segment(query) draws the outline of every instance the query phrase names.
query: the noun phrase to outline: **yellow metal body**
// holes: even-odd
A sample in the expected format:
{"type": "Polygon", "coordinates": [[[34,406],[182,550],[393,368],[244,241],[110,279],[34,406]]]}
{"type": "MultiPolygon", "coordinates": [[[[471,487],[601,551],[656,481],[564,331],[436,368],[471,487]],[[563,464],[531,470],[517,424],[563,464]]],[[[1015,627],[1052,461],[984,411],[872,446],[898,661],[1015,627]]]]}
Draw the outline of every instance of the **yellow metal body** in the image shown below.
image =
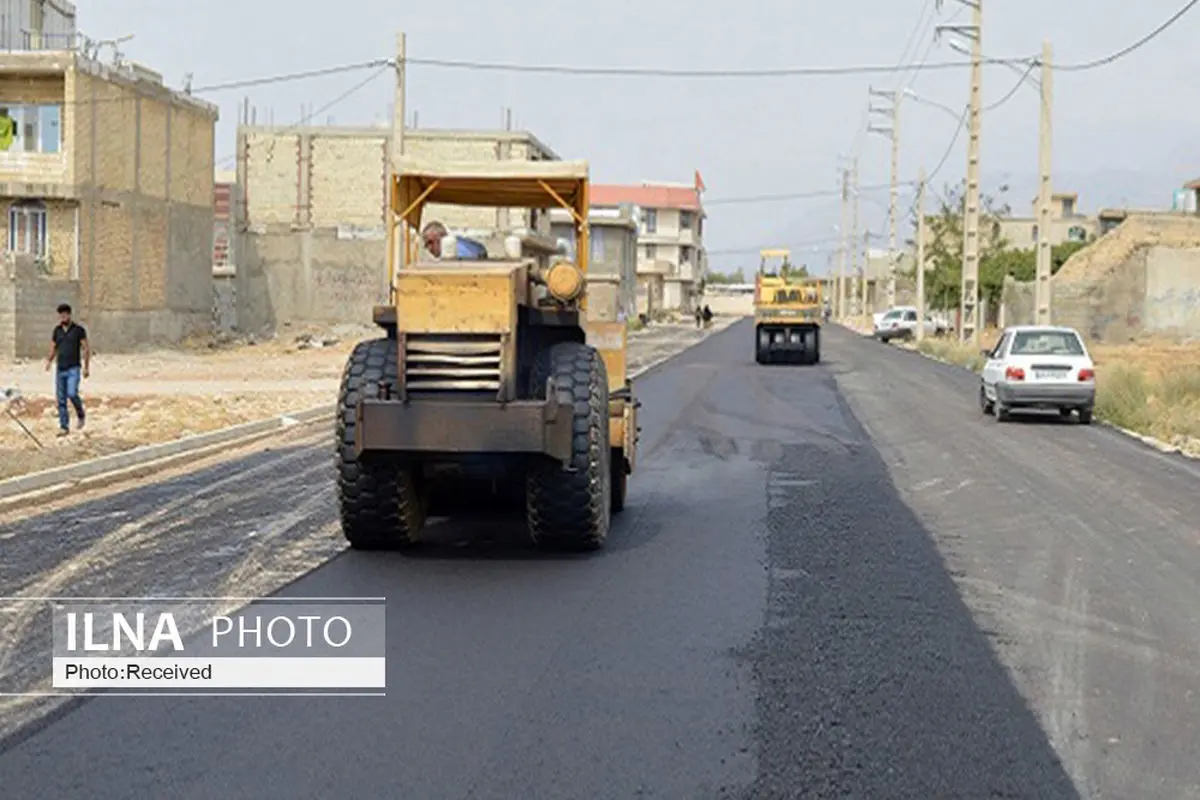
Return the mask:
{"type": "Polygon", "coordinates": [[[517,335],[522,306],[539,313],[576,312],[585,338],[599,352],[607,368],[610,391],[610,433],[613,448],[622,450],[632,472],[636,442],[636,413],[626,369],[627,323],[590,323],[587,319],[586,279],[590,249],[588,215],[590,201],[587,165],[583,162],[424,163],[410,158],[398,161],[390,188],[387,260],[391,305],[376,309],[376,320],[396,330],[401,361],[426,359],[430,365],[421,375],[441,387],[496,388],[500,402],[516,398],[517,335]],[[558,207],[568,210],[576,226],[577,258],[572,264],[556,256],[542,270],[524,260],[423,262],[418,258],[423,211],[428,203],[541,210],[558,207]],[[469,348],[444,338],[464,335],[474,336],[469,348]],[[547,297],[536,297],[538,284],[545,288],[547,297]],[[499,363],[490,373],[484,363],[499,363]]]}
{"type": "Polygon", "coordinates": [[[761,261],[756,283],[754,304],[756,325],[781,323],[785,324],[803,322],[819,326],[822,320],[824,304],[822,282],[817,278],[788,274],[789,251],[784,249],[761,250],[761,261]],[[773,258],[781,258],[784,262],[778,270],[768,270],[768,261],[773,258]]]}
{"type": "Polygon", "coordinates": [[[627,400],[619,394],[628,387],[627,356],[628,327],[626,322],[611,322],[589,321],[587,328],[587,342],[599,352],[605,365],[609,384],[610,398],[610,442],[621,443],[631,472],[635,461],[637,425],[636,420],[636,406],[631,395],[627,400]]]}
{"type": "Polygon", "coordinates": [[[395,279],[395,299],[397,330],[402,333],[445,334],[487,333],[506,334],[516,330],[518,308],[529,291],[524,268],[503,266],[494,267],[466,262],[465,266],[404,270],[395,279]]]}

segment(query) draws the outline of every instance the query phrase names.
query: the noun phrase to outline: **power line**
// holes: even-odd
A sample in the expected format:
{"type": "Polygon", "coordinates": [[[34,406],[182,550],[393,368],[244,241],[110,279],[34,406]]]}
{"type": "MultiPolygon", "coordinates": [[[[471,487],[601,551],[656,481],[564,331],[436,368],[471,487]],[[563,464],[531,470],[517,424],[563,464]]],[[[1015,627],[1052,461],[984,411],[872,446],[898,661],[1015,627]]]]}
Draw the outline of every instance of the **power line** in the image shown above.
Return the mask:
{"type": "MultiPolygon", "coordinates": [[[[539,65],[424,58],[406,58],[406,64],[470,70],[619,77],[723,78],[733,79],[740,78],[786,77],[871,74],[875,73],[894,74],[908,68],[896,65],[807,66],[739,70],[725,69],[718,70],[633,67],[590,67],[559,65],[539,65]]],[[[971,66],[969,61],[929,63],[923,69],[955,69],[971,66]]],[[[985,64],[997,64],[1016,63],[1015,59],[986,59],[985,64]]]]}
{"type": "MultiPolygon", "coordinates": [[[[931,180],[944,166],[948,160],[955,146],[962,131],[969,112],[969,107],[964,107],[963,113],[961,114],[953,136],[945,152],[935,168],[927,176],[927,182],[931,180]]],[[[999,100],[982,108],[986,112],[991,112],[1001,107],[1013,97],[1023,84],[1036,64],[1032,61],[1025,71],[1010,90],[999,100]]]]}
{"type": "Polygon", "coordinates": [[[1088,62],[1067,65],[1055,64],[1052,68],[1057,71],[1080,71],[1092,69],[1109,64],[1137,50],[1154,39],[1165,31],[1200,3],[1200,0],[1191,0],[1164,22],[1148,34],[1132,44],[1108,56],[1088,62]]]}
{"type": "Polygon", "coordinates": [[[193,89],[193,93],[204,93],[301,80],[384,66],[390,66],[394,64],[394,59],[375,59],[370,61],[305,71],[288,73],[267,77],[243,80],[198,87],[193,89]]]}
{"type": "MultiPolygon", "coordinates": [[[[751,254],[757,254],[764,249],[773,249],[781,247],[777,244],[772,244],[749,247],[734,248],[715,250],[707,250],[706,255],[711,256],[751,254]]],[[[826,244],[836,243],[840,241],[840,237],[826,237],[821,239],[815,239],[804,242],[793,243],[783,246],[788,249],[797,250],[810,249],[815,246],[826,244]]]]}
{"type": "MultiPolygon", "coordinates": [[[[355,84],[317,109],[307,114],[291,126],[272,131],[283,134],[296,129],[305,125],[314,118],[344,101],[368,85],[383,74],[391,67],[389,63],[361,81],[355,84]]],[[[238,155],[235,153],[216,162],[216,167],[235,161],[238,155]]]]}
{"type": "MultiPolygon", "coordinates": [[[[814,199],[827,197],[840,196],[841,192],[840,189],[816,190],[803,192],[723,198],[705,201],[705,206],[742,204],[796,200],[814,199]]],[[[860,186],[858,191],[878,191],[890,189],[890,184],[879,184],[881,185],[860,186]]]]}

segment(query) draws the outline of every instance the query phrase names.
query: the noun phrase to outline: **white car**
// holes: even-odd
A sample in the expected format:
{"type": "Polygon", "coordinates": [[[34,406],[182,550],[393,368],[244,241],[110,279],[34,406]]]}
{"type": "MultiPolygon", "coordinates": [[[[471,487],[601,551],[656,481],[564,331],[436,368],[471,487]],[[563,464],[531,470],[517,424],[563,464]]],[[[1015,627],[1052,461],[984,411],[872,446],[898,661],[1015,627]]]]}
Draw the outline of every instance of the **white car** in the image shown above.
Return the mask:
{"type": "MultiPolygon", "coordinates": [[[[892,308],[880,315],[875,315],[874,324],[874,337],[885,343],[893,339],[910,339],[915,337],[918,315],[917,308],[909,306],[901,306],[892,308]]],[[[944,332],[941,326],[935,321],[931,315],[927,314],[924,323],[925,335],[930,336],[938,335],[944,332]]]]}
{"type": "Polygon", "coordinates": [[[1075,329],[1053,326],[1015,326],[1005,329],[995,348],[983,352],[987,360],[982,373],[979,394],[980,408],[986,414],[994,414],[997,421],[1006,421],[1013,410],[1034,408],[1055,409],[1065,418],[1077,411],[1081,424],[1092,423],[1096,391],[1095,366],[1080,335],[1075,329]]]}

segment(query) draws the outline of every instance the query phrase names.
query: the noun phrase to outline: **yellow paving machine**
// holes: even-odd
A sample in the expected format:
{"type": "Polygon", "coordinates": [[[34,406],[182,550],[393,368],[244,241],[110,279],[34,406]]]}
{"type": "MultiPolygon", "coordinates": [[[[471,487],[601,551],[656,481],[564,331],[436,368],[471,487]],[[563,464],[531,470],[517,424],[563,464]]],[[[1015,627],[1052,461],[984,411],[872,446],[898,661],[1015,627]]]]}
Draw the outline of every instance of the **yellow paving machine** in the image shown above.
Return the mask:
{"type": "Polygon", "coordinates": [[[788,363],[815,364],[820,362],[820,330],[824,308],[821,283],[818,279],[810,278],[790,265],[790,251],[783,249],[765,249],[760,252],[760,265],[756,278],[755,301],[755,353],[757,364],[788,363]],[[776,259],[782,262],[776,267],[767,266],[776,259]]]}
{"type": "Polygon", "coordinates": [[[588,322],[589,181],[586,161],[433,164],[406,157],[398,162],[389,190],[388,263],[391,302],[375,308],[374,321],[387,335],[358,344],[347,362],[341,386],[336,426],[337,484],[342,530],[356,549],[404,549],[419,542],[427,518],[475,511],[485,496],[503,496],[524,506],[529,535],[536,546],[588,550],[604,545],[613,513],[624,507],[627,476],[633,471],[637,439],[636,404],[626,368],[626,322],[588,322]],[[459,260],[453,236],[446,236],[434,257],[422,243],[422,213],[430,204],[531,210],[530,219],[548,218],[548,208],[566,208],[575,223],[577,258],[571,259],[532,223],[516,235],[496,234],[504,240],[459,260]]]}

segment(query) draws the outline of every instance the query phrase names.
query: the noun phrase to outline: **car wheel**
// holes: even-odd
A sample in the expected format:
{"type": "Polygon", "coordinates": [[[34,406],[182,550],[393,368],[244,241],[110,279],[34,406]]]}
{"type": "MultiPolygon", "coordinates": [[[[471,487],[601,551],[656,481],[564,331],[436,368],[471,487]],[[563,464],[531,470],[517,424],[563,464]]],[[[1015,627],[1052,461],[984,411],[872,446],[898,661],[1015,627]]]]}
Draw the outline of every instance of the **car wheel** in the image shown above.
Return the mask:
{"type": "Polygon", "coordinates": [[[989,415],[993,413],[993,405],[987,398],[985,389],[981,384],[979,392],[979,401],[981,412],[986,415],[989,415]]]}
{"type": "Polygon", "coordinates": [[[1011,418],[1009,409],[997,400],[993,405],[994,415],[997,422],[1007,422],[1011,418]]]}
{"type": "Polygon", "coordinates": [[[1079,410],[1079,423],[1085,425],[1091,425],[1093,418],[1093,409],[1089,408],[1079,410]]]}

